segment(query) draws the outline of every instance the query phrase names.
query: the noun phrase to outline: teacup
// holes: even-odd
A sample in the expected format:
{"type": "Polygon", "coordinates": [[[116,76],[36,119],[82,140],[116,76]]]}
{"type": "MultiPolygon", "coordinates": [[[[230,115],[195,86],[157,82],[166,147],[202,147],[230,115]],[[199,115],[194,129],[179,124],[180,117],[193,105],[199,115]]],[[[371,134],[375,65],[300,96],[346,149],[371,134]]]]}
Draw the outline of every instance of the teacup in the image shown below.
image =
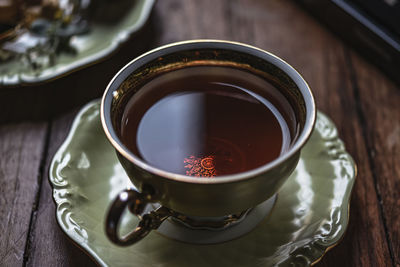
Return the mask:
{"type": "MultiPolygon", "coordinates": [[[[263,206],[270,210],[276,194],[297,165],[301,150],[310,136],[314,126],[316,115],[316,109],[312,92],[300,74],[284,61],[268,52],[248,45],[234,42],[211,40],[194,40],[175,43],[155,49],[133,60],[120,70],[108,85],[103,97],[101,107],[101,117],[102,125],[108,139],[116,150],[118,158],[132,182],[139,191],[128,189],[120,193],[110,207],[106,220],[106,232],[111,241],[120,245],[130,245],[140,240],[152,230],[159,228],[163,221],[170,217],[173,223],[177,222],[194,229],[211,229],[210,237],[218,229],[223,230],[230,227],[235,221],[240,222],[249,214],[249,210],[263,206]],[[122,118],[128,102],[136,94],[142,90],[144,84],[149,83],[155,78],[177,70],[196,67],[225,67],[240,70],[271,82],[290,105],[294,115],[291,133],[292,138],[286,149],[271,161],[255,168],[240,172],[214,177],[196,177],[172,172],[152,165],[130,150],[121,139],[122,118]],[[138,226],[127,236],[121,237],[118,233],[118,225],[126,208],[139,217],[138,226]],[[147,212],[144,208],[152,202],[154,209],[147,212]]],[[[252,229],[248,227],[221,241],[238,236],[252,229]]],[[[176,229],[165,234],[174,237],[176,229]]],[[[190,242],[190,237],[176,239],[190,242]]]]}

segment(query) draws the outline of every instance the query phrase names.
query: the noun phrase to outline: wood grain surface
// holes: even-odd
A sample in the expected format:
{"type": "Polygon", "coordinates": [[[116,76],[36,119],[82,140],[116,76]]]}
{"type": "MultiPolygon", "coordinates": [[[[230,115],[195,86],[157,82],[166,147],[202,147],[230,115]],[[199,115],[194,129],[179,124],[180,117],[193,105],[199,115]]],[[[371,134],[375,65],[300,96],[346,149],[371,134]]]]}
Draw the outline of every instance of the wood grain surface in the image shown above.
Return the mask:
{"type": "MultiPolygon", "coordinates": [[[[35,219],[32,223],[32,230],[29,238],[30,246],[27,248],[29,256],[26,261],[27,266],[95,266],[94,262],[89,259],[78,247],[74,245],[60,229],[57,223],[55,213],[55,205],[52,196],[52,192],[50,184],[48,180],[48,175],[46,171],[45,179],[41,183],[41,192],[37,214],[35,219]]],[[[52,157],[65,139],[67,135],[73,119],[77,112],[75,110],[66,114],[56,118],[51,122],[48,152],[45,162],[45,169],[48,170],[51,162],[52,157]]]]}
{"type": "Polygon", "coordinates": [[[395,266],[400,266],[400,159],[400,92],[399,87],[395,85],[374,67],[366,63],[363,59],[352,53],[351,58],[354,74],[354,87],[359,99],[359,103],[358,107],[361,121],[363,122],[363,134],[368,152],[367,156],[369,161],[373,178],[377,193],[377,197],[380,203],[380,210],[383,220],[387,239],[391,256],[395,266]]]}
{"type": "Polygon", "coordinates": [[[19,124],[10,124],[0,126],[0,225],[0,266],[17,266],[22,264],[30,230],[30,223],[37,208],[37,200],[39,193],[39,183],[43,175],[41,165],[45,147],[46,131],[47,130],[46,123],[21,123],[19,124]]]}
{"type": "MultiPolygon", "coordinates": [[[[274,53],[296,68],[304,77],[314,92],[318,108],[330,116],[336,124],[349,152],[354,158],[358,166],[358,176],[352,195],[349,226],[342,242],[323,257],[317,266],[400,266],[400,89],[375,67],[371,65],[291,0],[222,0],[218,1],[208,0],[159,0],[156,5],[151,18],[151,29],[145,33],[147,42],[144,51],[168,43],[187,39],[208,38],[231,40],[251,44],[274,53]]],[[[65,138],[78,109],[66,110],[62,114],[33,122],[3,123],[0,128],[0,266],[95,266],[94,262],[63,234],[55,221],[55,209],[48,180],[48,167],[53,155],[65,138]]],[[[121,58],[111,69],[109,74],[103,66],[84,77],[95,79],[99,72],[110,76],[116,67],[121,66],[133,58],[134,54],[121,58]]],[[[58,83],[59,90],[66,91],[68,86],[81,87],[80,74],[72,75],[65,83],[58,83]]],[[[101,90],[85,96],[84,100],[101,94],[101,90]]],[[[106,88],[106,80],[96,83],[96,87],[106,88]]],[[[79,106],[83,102],[77,97],[72,104],[79,106]]],[[[33,109],[40,109],[39,104],[33,109]]]]}

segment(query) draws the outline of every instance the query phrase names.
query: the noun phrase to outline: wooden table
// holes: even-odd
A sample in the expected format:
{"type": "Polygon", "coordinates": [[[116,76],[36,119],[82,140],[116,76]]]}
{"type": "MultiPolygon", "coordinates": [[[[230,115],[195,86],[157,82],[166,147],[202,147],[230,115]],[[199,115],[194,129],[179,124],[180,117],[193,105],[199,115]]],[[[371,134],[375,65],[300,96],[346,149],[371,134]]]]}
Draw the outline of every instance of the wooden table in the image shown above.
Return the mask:
{"type": "MultiPolygon", "coordinates": [[[[348,150],[358,164],[358,176],[352,196],[349,227],[343,241],[323,258],[318,266],[400,266],[400,89],[376,68],[368,63],[344,43],[290,0],[201,0],[161,0],[156,4],[151,21],[153,29],[145,33],[153,40],[146,44],[145,50],[164,44],[185,39],[204,38],[226,39],[247,43],[269,51],[284,59],[297,69],[307,80],[315,95],[318,108],[330,116],[336,124],[348,150]]],[[[50,114],[35,120],[20,120],[1,124],[0,127],[0,266],[91,266],[95,265],[85,254],[67,239],[58,226],[55,219],[55,208],[48,179],[48,167],[53,155],[65,138],[78,108],[73,108],[55,116],[50,114]]],[[[78,73],[66,78],[56,86],[51,83],[43,87],[50,88],[55,96],[73,87],[88,86],[78,73]]],[[[106,62],[110,67],[99,70],[104,72],[101,86],[94,89],[91,97],[100,96],[112,74],[133,56],[124,54],[123,62],[112,65],[112,59],[106,62]]],[[[99,69],[95,66],[86,78],[94,80],[98,78],[99,69]]],[[[78,107],[83,104],[78,95],[71,99],[73,105],[78,107]]],[[[30,111],[34,112],[44,106],[37,105],[30,111]]],[[[134,42],[142,42],[140,37],[134,42]]]]}

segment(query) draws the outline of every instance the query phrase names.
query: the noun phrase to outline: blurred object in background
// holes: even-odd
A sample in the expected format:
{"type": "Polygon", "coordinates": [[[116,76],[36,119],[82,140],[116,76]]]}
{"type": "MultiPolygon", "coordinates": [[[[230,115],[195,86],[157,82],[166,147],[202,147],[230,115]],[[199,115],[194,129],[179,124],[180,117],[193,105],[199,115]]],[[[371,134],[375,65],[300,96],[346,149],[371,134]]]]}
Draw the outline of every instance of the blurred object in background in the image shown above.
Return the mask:
{"type": "Polygon", "coordinates": [[[375,19],[390,30],[394,32],[398,35],[400,35],[400,0],[352,0],[356,3],[375,19]]]}
{"type": "Polygon", "coordinates": [[[31,85],[55,79],[92,64],[96,63],[112,53],[134,33],[138,31],[146,22],[156,0],[23,0],[0,0],[0,87],[5,87],[25,85],[31,85]]]}
{"type": "Polygon", "coordinates": [[[101,96],[107,84],[118,70],[130,60],[150,49],[153,43],[154,31],[150,16],[155,0],[0,0],[0,122],[6,122],[26,120],[41,120],[46,119],[72,108],[82,105],[93,99],[101,96]],[[33,19],[28,19],[28,12],[36,13],[33,19]],[[51,3],[51,8],[45,7],[44,3],[51,3]]]}
{"type": "Polygon", "coordinates": [[[300,0],[299,2],[314,15],[355,48],[359,52],[365,56],[379,68],[394,80],[400,84],[400,0],[300,0]]]}
{"type": "Polygon", "coordinates": [[[85,34],[90,30],[89,26],[87,13],[93,1],[68,0],[64,1],[50,0],[43,0],[39,1],[31,0],[27,1],[15,0],[0,0],[0,58],[1,64],[14,59],[19,61],[28,68],[37,69],[55,64],[55,55],[62,52],[71,53],[75,53],[74,47],[70,43],[70,39],[75,35],[85,34]]]}

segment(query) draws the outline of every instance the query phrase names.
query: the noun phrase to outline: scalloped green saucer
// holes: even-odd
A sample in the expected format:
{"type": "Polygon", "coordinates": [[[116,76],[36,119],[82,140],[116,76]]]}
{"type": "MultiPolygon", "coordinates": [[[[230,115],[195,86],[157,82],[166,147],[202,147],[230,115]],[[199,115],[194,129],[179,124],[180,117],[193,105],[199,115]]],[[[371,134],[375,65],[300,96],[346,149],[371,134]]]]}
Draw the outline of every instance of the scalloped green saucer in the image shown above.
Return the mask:
{"type": "MultiPolygon", "coordinates": [[[[172,240],[154,232],[135,245],[123,248],[112,244],[106,237],[104,231],[105,213],[110,202],[122,189],[132,185],[118,161],[113,148],[106,139],[101,126],[99,114],[100,101],[95,101],[85,106],[77,116],[67,139],[55,155],[50,168],[50,181],[53,187],[53,196],[57,206],[56,213],[58,222],[63,231],[80,247],[90,255],[99,265],[106,266],[238,266],[307,266],[319,261],[325,252],[337,244],[343,236],[348,223],[350,197],[356,174],[356,167],[351,157],[345,150],[343,143],[338,137],[334,124],[323,114],[319,112],[314,132],[311,138],[302,151],[301,159],[295,171],[281,189],[273,211],[253,231],[238,239],[223,243],[211,245],[194,245],[172,240]]],[[[127,215],[121,226],[124,232],[133,229],[136,219],[127,215]]]]}

